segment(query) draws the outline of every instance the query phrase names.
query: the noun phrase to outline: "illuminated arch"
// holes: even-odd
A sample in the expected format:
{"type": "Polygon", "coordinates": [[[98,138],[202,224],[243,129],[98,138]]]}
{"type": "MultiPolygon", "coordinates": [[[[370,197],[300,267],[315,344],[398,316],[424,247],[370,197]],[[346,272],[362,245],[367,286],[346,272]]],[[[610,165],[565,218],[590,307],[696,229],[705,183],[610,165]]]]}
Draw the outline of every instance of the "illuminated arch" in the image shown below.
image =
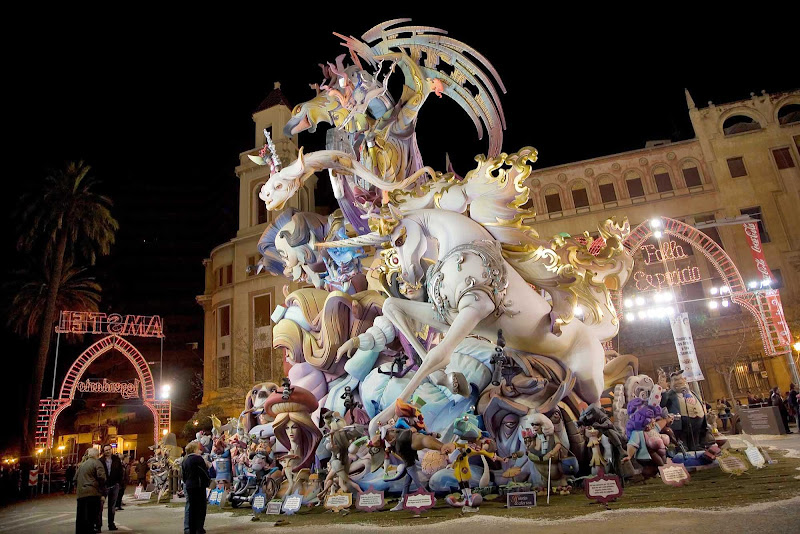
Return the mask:
{"type": "Polygon", "coordinates": [[[58,398],[40,400],[35,443],[37,448],[51,448],[57,419],[61,412],[72,404],[77,386],[86,369],[99,357],[112,350],[116,350],[123,354],[133,366],[142,385],[143,405],[148,408],[154,418],[154,443],[158,443],[160,435],[165,428],[169,432],[171,405],[170,400],[157,400],[155,394],[155,384],[150,368],[139,350],[125,339],[115,334],[111,334],[97,341],[83,352],[75,361],[64,379],[58,398]]]}
{"type": "MultiPolygon", "coordinates": [[[[790,351],[790,347],[780,342],[775,324],[771,319],[768,302],[768,297],[765,291],[752,292],[748,290],[738,269],[728,255],[715,241],[699,230],[683,222],[665,217],[657,217],[639,224],[622,243],[627,253],[632,256],[646,240],[652,236],[651,224],[654,219],[660,221],[659,229],[662,233],[682,240],[701,252],[717,271],[724,282],[730,290],[730,300],[741,306],[752,314],[757,323],[766,355],[771,356],[785,354],[790,351]]],[[[623,314],[622,290],[611,293],[620,319],[623,314]]]]}
{"type": "Polygon", "coordinates": [[[136,348],[120,336],[113,334],[99,340],[88,348],[76,359],[65,378],[59,396],[59,400],[72,400],[78,383],[86,369],[98,358],[110,350],[115,349],[122,353],[130,362],[136,370],[143,389],[143,400],[148,401],[155,400],[155,387],[152,375],[145,359],[136,348]]]}

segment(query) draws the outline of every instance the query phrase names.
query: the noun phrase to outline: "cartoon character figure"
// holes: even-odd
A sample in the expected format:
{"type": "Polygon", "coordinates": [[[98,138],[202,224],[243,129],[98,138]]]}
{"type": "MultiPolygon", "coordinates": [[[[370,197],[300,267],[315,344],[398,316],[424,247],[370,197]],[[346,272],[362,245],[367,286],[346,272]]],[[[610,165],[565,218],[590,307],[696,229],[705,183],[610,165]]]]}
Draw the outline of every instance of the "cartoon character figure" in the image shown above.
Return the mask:
{"type": "Polygon", "coordinates": [[[533,437],[528,444],[527,456],[533,463],[543,480],[550,480],[551,485],[564,488],[567,486],[567,473],[562,466],[562,461],[570,457],[569,448],[563,444],[561,439],[556,433],[552,421],[543,414],[535,413],[531,418],[531,424],[533,432],[533,437]]]}
{"type": "Polygon", "coordinates": [[[370,442],[370,446],[374,448],[385,448],[387,457],[392,455],[401,460],[401,465],[389,476],[392,471],[388,471],[388,462],[384,463],[385,471],[384,480],[397,480],[405,476],[401,497],[398,503],[391,511],[398,511],[403,510],[403,502],[412,482],[419,488],[427,487],[420,479],[419,474],[421,469],[418,463],[418,452],[425,449],[429,449],[447,454],[452,453],[452,448],[447,448],[450,444],[446,445],[430,435],[408,429],[396,427],[393,421],[388,424],[381,426],[370,442]]]}
{"type": "Polygon", "coordinates": [[[674,416],[671,428],[677,438],[687,445],[690,450],[704,450],[702,445],[706,440],[707,435],[706,412],[703,402],[690,389],[682,370],[670,374],[670,389],[663,393],[660,406],[666,409],[668,413],[674,416]]]}
{"type": "Polygon", "coordinates": [[[366,427],[360,430],[353,426],[349,426],[339,413],[330,411],[325,414],[324,418],[326,425],[330,430],[329,439],[326,445],[332,454],[329,464],[329,470],[322,492],[326,493],[335,486],[340,490],[349,491],[356,493],[360,492],[360,488],[350,480],[349,473],[351,458],[351,454],[355,454],[358,448],[357,442],[360,438],[365,437],[366,427]]]}
{"type": "Polygon", "coordinates": [[[596,475],[599,468],[606,470],[609,463],[603,453],[601,437],[599,430],[591,427],[586,427],[585,432],[587,439],[587,447],[591,452],[591,456],[589,464],[592,474],[596,475]]]}
{"type": "Polygon", "coordinates": [[[226,487],[232,482],[232,475],[231,452],[223,436],[215,441],[210,457],[216,473],[215,478],[218,484],[221,482],[226,487]]]}
{"type": "Polygon", "coordinates": [[[582,412],[579,418],[579,424],[585,427],[590,426],[598,430],[602,436],[606,437],[611,447],[613,460],[611,464],[614,472],[624,478],[629,478],[641,472],[637,467],[632,464],[626,450],[626,446],[627,440],[624,434],[617,429],[603,410],[599,406],[591,405],[582,412]]]}
{"type": "Polygon", "coordinates": [[[454,422],[454,433],[460,440],[456,442],[447,444],[445,448],[449,451],[453,472],[461,490],[461,500],[456,500],[449,496],[445,500],[452,506],[460,506],[464,512],[470,512],[477,511],[477,507],[482,503],[482,495],[472,493],[470,483],[472,475],[469,459],[475,456],[481,456],[484,463],[484,477],[486,481],[481,484],[488,484],[489,467],[485,459],[499,459],[496,453],[497,447],[493,440],[489,439],[487,433],[479,428],[477,416],[470,413],[466,413],[454,422]]]}
{"type": "Polygon", "coordinates": [[[302,469],[309,467],[313,461],[315,452],[322,437],[320,430],[311,418],[310,414],[316,410],[318,406],[317,400],[311,392],[299,386],[290,387],[288,379],[284,379],[284,387],[272,393],[264,404],[264,410],[266,414],[274,418],[273,427],[276,439],[289,451],[278,460],[284,468],[284,474],[288,481],[288,489],[294,488],[294,476],[302,469]]]}
{"type": "Polygon", "coordinates": [[[656,416],[654,408],[645,404],[636,403],[642,399],[635,398],[629,405],[629,418],[626,429],[628,434],[627,450],[629,457],[642,461],[651,461],[657,465],[664,465],[666,461],[666,444],[661,438],[659,432],[654,428],[656,416]]]}

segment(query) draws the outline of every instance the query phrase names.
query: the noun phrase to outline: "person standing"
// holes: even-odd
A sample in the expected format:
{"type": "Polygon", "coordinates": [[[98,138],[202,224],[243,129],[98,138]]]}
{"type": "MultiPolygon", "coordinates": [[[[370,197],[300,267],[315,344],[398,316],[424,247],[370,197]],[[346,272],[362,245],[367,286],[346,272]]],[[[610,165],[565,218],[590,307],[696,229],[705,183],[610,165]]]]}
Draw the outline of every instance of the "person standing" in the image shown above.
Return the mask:
{"type": "Polygon", "coordinates": [[[123,472],[115,505],[116,510],[119,511],[123,510],[122,501],[125,490],[130,481],[129,473],[128,456],[125,456],[123,460],[122,459],[123,472]]]}
{"type": "Polygon", "coordinates": [[[83,461],[77,470],[75,476],[77,491],[76,534],[93,534],[100,531],[100,526],[96,523],[101,510],[101,498],[104,490],[106,479],[105,469],[98,459],[99,451],[94,448],[89,448],[83,461]]]}
{"type": "Polygon", "coordinates": [[[184,482],[186,500],[184,518],[184,534],[205,534],[204,524],[207,506],[207,498],[206,489],[210,482],[207,463],[201,455],[198,441],[192,441],[185,447],[186,456],[182,463],[182,478],[184,482]]]}
{"type": "Polygon", "coordinates": [[[789,428],[789,422],[788,413],[779,389],[777,386],[772,389],[770,397],[770,404],[773,406],[778,408],[785,430],[788,435],[793,433],[789,428]]]}
{"type": "Polygon", "coordinates": [[[74,486],[74,480],[76,472],[76,468],[75,465],[70,463],[67,467],[65,471],[65,487],[64,494],[71,494],[74,486]]]}
{"type": "Polygon", "coordinates": [[[790,390],[788,394],[788,402],[789,406],[792,410],[799,431],[800,429],[800,397],[798,393],[797,386],[793,382],[790,386],[790,390]]]}
{"type": "Polygon", "coordinates": [[[113,447],[109,444],[103,445],[103,458],[101,461],[106,473],[106,481],[105,502],[101,502],[100,512],[98,516],[98,525],[102,526],[102,515],[104,503],[108,509],[108,528],[111,532],[117,530],[115,523],[115,518],[117,494],[123,478],[123,468],[122,463],[118,456],[113,453],[113,447]]]}
{"type": "Polygon", "coordinates": [[[142,485],[143,491],[146,487],[146,478],[148,470],[148,467],[144,457],[141,457],[138,462],[136,466],[136,472],[138,481],[138,485],[142,485]]]}

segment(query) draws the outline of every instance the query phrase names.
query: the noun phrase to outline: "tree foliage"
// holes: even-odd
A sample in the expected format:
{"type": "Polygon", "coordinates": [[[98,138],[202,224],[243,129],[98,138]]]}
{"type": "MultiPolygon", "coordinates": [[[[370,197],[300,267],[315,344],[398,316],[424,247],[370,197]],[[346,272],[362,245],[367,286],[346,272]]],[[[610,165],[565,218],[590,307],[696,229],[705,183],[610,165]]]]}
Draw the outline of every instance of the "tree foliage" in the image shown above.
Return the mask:
{"type": "MultiPolygon", "coordinates": [[[[52,272],[39,263],[31,263],[30,268],[17,270],[12,276],[7,285],[13,287],[15,291],[8,314],[8,324],[18,335],[28,338],[38,335],[41,329],[52,272]]],[[[65,264],[62,273],[56,300],[56,309],[67,310],[96,312],[100,301],[102,288],[89,273],[88,269],[65,264]]],[[[75,339],[83,337],[72,333],[75,339]]]]}

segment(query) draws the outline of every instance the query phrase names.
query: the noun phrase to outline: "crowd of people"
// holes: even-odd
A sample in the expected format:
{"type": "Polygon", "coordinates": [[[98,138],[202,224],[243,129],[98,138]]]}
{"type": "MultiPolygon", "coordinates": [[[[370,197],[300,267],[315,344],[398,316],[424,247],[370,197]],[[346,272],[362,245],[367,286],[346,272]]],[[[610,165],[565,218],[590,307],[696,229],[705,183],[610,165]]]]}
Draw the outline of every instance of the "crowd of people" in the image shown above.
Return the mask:
{"type": "Polygon", "coordinates": [[[767,395],[760,392],[754,394],[748,390],[747,395],[748,406],[752,408],[759,407],[773,406],[778,408],[785,432],[789,434],[793,433],[790,429],[790,421],[794,421],[800,430],[800,409],[798,395],[798,386],[792,383],[788,391],[784,396],[777,386],[772,388],[767,395]]]}

